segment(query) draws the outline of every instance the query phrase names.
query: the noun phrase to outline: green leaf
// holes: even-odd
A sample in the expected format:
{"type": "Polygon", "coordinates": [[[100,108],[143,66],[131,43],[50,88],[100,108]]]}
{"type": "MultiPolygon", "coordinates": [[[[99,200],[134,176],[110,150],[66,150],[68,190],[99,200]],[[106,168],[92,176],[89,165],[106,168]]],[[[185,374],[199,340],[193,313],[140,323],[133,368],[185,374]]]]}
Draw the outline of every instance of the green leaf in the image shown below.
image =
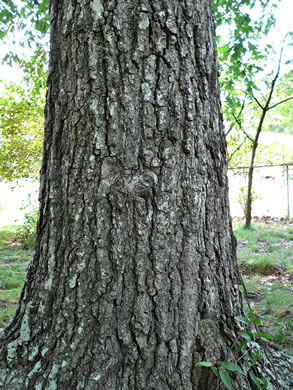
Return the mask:
{"type": "Polygon", "coordinates": [[[242,337],[247,340],[248,340],[248,341],[253,339],[253,338],[250,333],[246,332],[244,332],[243,334],[242,332],[242,337]]]}
{"type": "Polygon", "coordinates": [[[252,371],[249,371],[249,374],[253,382],[254,382],[258,389],[261,389],[261,385],[262,381],[258,378],[256,377],[252,371]]]}
{"type": "Polygon", "coordinates": [[[258,360],[261,361],[262,360],[257,350],[255,349],[252,350],[258,360]]]}
{"type": "Polygon", "coordinates": [[[232,389],[231,384],[231,379],[228,373],[225,369],[220,369],[219,372],[220,377],[222,381],[227,388],[229,390],[231,390],[232,389]]]}
{"type": "Polygon", "coordinates": [[[256,317],[253,321],[254,324],[256,325],[260,325],[261,323],[261,319],[258,317],[256,317]]]}
{"type": "Polygon", "coordinates": [[[218,377],[219,376],[218,369],[215,367],[211,367],[211,369],[216,376],[218,377]]]}
{"type": "Polygon", "coordinates": [[[230,362],[224,362],[221,364],[221,368],[226,369],[232,371],[238,372],[244,375],[244,373],[241,367],[238,365],[234,363],[230,362]]]}
{"type": "Polygon", "coordinates": [[[207,367],[213,367],[212,363],[204,361],[202,361],[195,364],[198,366],[207,367]]]}
{"type": "Polygon", "coordinates": [[[264,378],[263,376],[263,382],[265,386],[268,386],[268,381],[265,376],[264,378]]]}
{"type": "Polygon", "coordinates": [[[234,318],[240,322],[241,322],[245,324],[249,324],[250,320],[245,317],[241,316],[237,316],[234,318]]]}
{"type": "Polygon", "coordinates": [[[258,337],[264,338],[270,340],[272,340],[272,336],[266,333],[259,332],[254,334],[254,335],[258,337]]]}
{"type": "Polygon", "coordinates": [[[246,345],[248,340],[243,340],[239,346],[237,348],[237,352],[241,352],[243,347],[246,345]]]}
{"type": "Polygon", "coordinates": [[[246,355],[245,355],[248,360],[253,364],[251,365],[255,365],[255,360],[251,355],[247,353],[246,355]]]}

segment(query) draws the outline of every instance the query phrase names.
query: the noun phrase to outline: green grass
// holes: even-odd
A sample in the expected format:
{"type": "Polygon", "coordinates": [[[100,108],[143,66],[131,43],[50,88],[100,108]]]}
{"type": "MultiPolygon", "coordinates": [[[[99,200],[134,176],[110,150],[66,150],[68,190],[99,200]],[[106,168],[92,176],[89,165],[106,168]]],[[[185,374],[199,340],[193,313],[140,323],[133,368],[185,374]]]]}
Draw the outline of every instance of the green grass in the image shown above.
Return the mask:
{"type": "Polygon", "coordinates": [[[19,226],[11,225],[0,228],[0,328],[6,327],[15,312],[17,303],[23,286],[26,274],[26,270],[28,263],[31,259],[32,253],[32,248],[24,249],[23,243],[19,238],[19,226]]]}
{"type": "Polygon", "coordinates": [[[263,299],[259,303],[259,311],[263,313],[263,324],[264,326],[272,337],[272,339],[275,343],[280,344],[288,348],[288,352],[293,353],[293,311],[292,313],[293,305],[293,294],[292,290],[290,291],[288,287],[280,286],[275,286],[273,291],[266,291],[263,299]]]}
{"type": "Polygon", "coordinates": [[[31,258],[32,252],[32,248],[24,249],[23,245],[21,241],[19,241],[19,226],[13,225],[9,225],[1,228],[0,231],[0,264],[14,262],[28,262],[31,258]]]}
{"type": "MultiPolygon", "coordinates": [[[[285,225],[275,225],[256,224],[250,229],[246,229],[238,225],[234,227],[234,233],[238,241],[238,260],[242,270],[244,283],[250,299],[251,310],[255,310],[262,319],[262,325],[263,331],[270,334],[274,342],[282,345],[291,353],[293,353],[293,291],[288,278],[288,274],[293,275],[293,228],[289,228],[285,225]],[[277,281],[272,284],[268,282],[270,276],[277,281]],[[283,279],[278,279],[278,275],[283,277],[283,279]],[[286,283],[279,282],[284,279],[286,283]]],[[[245,301],[245,310],[250,312],[250,310],[245,301]]]]}
{"type": "Polygon", "coordinates": [[[275,289],[270,292],[266,292],[266,293],[262,301],[265,311],[273,314],[278,316],[278,317],[282,316],[282,314],[289,310],[293,308],[293,295],[292,291],[289,290],[289,288],[279,287],[275,287],[275,289]]]}
{"type": "Polygon", "coordinates": [[[234,225],[234,233],[238,240],[248,240],[249,242],[253,242],[262,241],[274,243],[281,238],[288,240],[293,240],[293,228],[289,228],[283,225],[274,224],[273,226],[260,223],[259,224],[255,224],[249,229],[245,228],[243,225],[237,224],[234,225]]]}
{"type": "Polygon", "coordinates": [[[248,278],[244,276],[243,275],[243,279],[246,289],[248,292],[253,291],[260,289],[259,282],[259,281],[262,277],[262,276],[258,274],[254,274],[256,275],[253,275],[249,278],[248,278]]]}
{"type": "Polygon", "coordinates": [[[9,225],[2,227],[0,230],[0,250],[6,249],[9,245],[13,244],[14,240],[16,239],[17,233],[17,226],[13,225],[9,225]]]}
{"type": "Polygon", "coordinates": [[[15,312],[21,291],[21,287],[17,289],[5,290],[0,290],[0,329],[3,328],[8,325],[9,322],[15,312]]]}
{"type": "Polygon", "coordinates": [[[12,288],[14,289],[6,290],[0,290],[0,301],[5,301],[11,303],[17,303],[21,292],[21,288],[12,288]]]}
{"type": "Polygon", "coordinates": [[[267,227],[263,224],[253,225],[252,229],[246,229],[240,226],[235,226],[234,232],[239,244],[238,258],[240,265],[248,272],[266,274],[282,270],[291,272],[293,275],[293,229],[278,225],[273,227],[267,227]]]}
{"type": "Polygon", "coordinates": [[[3,289],[9,289],[22,287],[26,276],[25,268],[27,268],[24,266],[19,264],[13,265],[15,264],[7,266],[8,265],[0,265],[0,288],[3,289]]]}
{"type": "Polygon", "coordinates": [[[10,305],[6,308],[2,309],[1,305],[0,308],[0,329],[6,327],[9,323],[11,319],[15,313],[16,309],[16,305],[10,305]]]}
{"type": "Polygon", "coordinates": [[[293,257],[292,259],[293,249],[279,250],[276,249],[274,252],[262,254],[256,253],[252,253],[246,250],[239,253],[238,258],[240,266],[246,270],[246,272],[265,274],[282,271],[287,271],[291,272],[293,265],[293,257]]]}

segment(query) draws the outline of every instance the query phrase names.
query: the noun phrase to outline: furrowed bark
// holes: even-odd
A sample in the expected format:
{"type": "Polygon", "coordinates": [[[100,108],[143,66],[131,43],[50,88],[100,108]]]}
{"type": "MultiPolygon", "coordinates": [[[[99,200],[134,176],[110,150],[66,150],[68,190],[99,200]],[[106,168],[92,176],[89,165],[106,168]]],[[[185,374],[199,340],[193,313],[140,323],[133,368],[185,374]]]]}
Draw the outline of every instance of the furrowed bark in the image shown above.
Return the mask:
{"type": "MultiPolygon", "coordinates": [[[[201,359],[216,363],[234,360],[234,351],[230,350],[235,337],[235,318],[241,311],[235,240],[232,233],[229,211],[225,144],[220,107],[217,59],[211,6],[208,0],[107,1],[97,0],[62,1],[52,0],[50,6],[52,29],[43,161],[41,174],[40,209],[34,258],[30,268],[17,312],[10,326],[5,330],[0,363],[0,384],[2,390],[37,389],[178,390],[215,389],[215,377],[210,370],[195,366],[201,359]]],[[[234,388],[246,389],[244,383],[234,388]]]]}

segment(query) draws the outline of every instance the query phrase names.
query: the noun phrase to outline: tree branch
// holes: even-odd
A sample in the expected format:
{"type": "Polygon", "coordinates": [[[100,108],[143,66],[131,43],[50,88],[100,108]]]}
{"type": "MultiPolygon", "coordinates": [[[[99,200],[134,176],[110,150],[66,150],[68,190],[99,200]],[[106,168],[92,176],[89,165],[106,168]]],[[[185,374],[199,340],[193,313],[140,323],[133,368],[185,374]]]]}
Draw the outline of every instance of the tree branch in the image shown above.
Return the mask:
{"type": "Polygon", "coordinates": [[[244,143],[244,140],[233,152],[229,157],[227,160],[228,164],[229,163],[233,156],[241,147],[244,143]]]}
{"type": "Polygon", "coordinates": [[[269,108],[269,104],[270,104],[275,87],[275,85],[280,73],[281,64],[283,53],[283,48],[282,46],[280,53],[278,64],[277,71],[273,80],[272,81],[268,99],[267,98],[265,106],[262,106],[262,105],[253,94],[253,97],[254,99],[261,109],[266,112],[267,111],[271,108],[276,107],[274,106],[269,108]]]}
{"type": "Polygon", "coordinates": [[[268,110],[272,109],[281,104],[292,99],[293,99],[293,96],[290,97],[285,99],[279,102],[268,108],[268,110]]]}
{"type": "Polygon", "coordinates": [[[283,45],[282,47],[280,53],[278,65],[277,71],[275,76],[273,80],[272,80],[270,93],[265,108],[266,112],[269,109],[269,105],[274,91],[275,85],[280,73],[281,64],[283,52],[283,45]]]}
{"type": "Polygon", "coordinates": [[[227,137],[230,132],[231,132],[235,125],[236,122],[238,124],[240,128],[242,127],[241,122],[240,124],[239,119],[243,111],[245,106],[245,102],[247,94],[248,93],[246,93],[242,104],[238,114],[237,117],[233,114],[232,114],[235,120],[235,122],[231,125],[229,129],[226,133],[225,136],[227,137]]]}
{"type": "Polygon", "coordinates": [[[247,134],[245,130],[243,128],[241,129],[248,139],[253,143],[256,141],[251,137],[251,136],[247,134]]]}
{"type": "Polygon", "coordinates": [[[263,111],[264,107],[262,105],[254,95],[253,93],[252,95],[253,97],[256,102],[263,111]]]}

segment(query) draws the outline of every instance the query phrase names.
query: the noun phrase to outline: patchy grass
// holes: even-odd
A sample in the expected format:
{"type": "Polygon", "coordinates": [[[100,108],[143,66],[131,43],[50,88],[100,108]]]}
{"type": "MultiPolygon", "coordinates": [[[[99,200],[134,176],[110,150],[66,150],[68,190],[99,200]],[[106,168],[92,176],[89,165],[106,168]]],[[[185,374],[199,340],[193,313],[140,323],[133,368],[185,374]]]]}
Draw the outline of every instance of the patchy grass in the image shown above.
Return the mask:
{"type": "Polygon", "coordinates": [[[264,307],[265,313],[269,313],[279,318],[281,318],[286,315],[286,313],[290,311],[293,307],[293,293],[288,285],[284,288],[283,286],[277,286],[271,291],[267,290],[262,301],[264,307]]]}
{"type": "Polygon", "coordinates": [[[25,270],[26,268],[26,264],[24,265],[16,264],[6,264],[4,265],[0,265],[0,289],[9,289],[18,288],[22,287],[25,279],[26,274],[25,270]]]}
{"type": "Polygon", "coordinates": [[[258,274],[254,274],[256,275],[252,275],[248,278],[244,276],[243,277],[243,281],[245,285],[247,292],[261,291],[262,289],[261,285],[259,283],[260,279],[261,281],[262,276],[258,274]]]}
{"type": "Polygon", "coordinates": [[[10,305],[9,304],[6,308],[5,306],[3,307],[0,303],[0,330],[6,327],[9,323],[11,319],[15,313],[16,309],[16,304],[10,305]]]}
{"type": "MultiPolygon", "coordinates": [[[[280,225],[274,224],[256,224],[250,229],[246,229],[238,225],[234,226],[234,233],[238,241],[238,259],[243,275],[243,280],[247,291],[250,308],[258,313],[262,319],[262,328],[273,337],[273,341],[286,347],[289,352],[293,354],[293,227],[285,224],[280,225]]],[[[251,311],[250,310],[246,304],[247,311],[251,311]]]]}
{"type": "Polygon", "coordinates": [[[23,244],[19,239],[19,227],[13,225],[0,228],[0,328],[6,327],[15,312],[17,303],[24,283],[27,267],[32,255],[32,248],[28,249],[23,249],[23,244]]]}
{"type": "Polygon", "coordinates": [[[14,288],[16,289],[4,290],[0,290],[0,301],[4,301],[10,303],[16,304],[18,301],[21,291],[22,288],[14,288]]]}
{"type": "Polygon", "coordinates": [[[8,246],[15,245],[15,240],[17,232],[17,226],[12,225],[8,225],[3,227],[0,229],[0,250],[6,249],[8,246]]]}
{"type": "Polygon", "coordinates": [[[23,244],[19,239],[19,227],[14,225],[8,225],[0,228],[0,264],[6,263],[17,262],[28,262],[31,258],[32,252],[32,248],[24,249],[23,244]]]}
{"type": "Polygon", "coordinates": [[[284,270],[288,271],[293,274],[293,228],[287,228],[281,225],[271,226],[272,225],[267,226],[263,224],[253,225],[252,229],[246,229],[240,226],[235,226],[234,233],[238,241],[238,257],[240,265],[247,272],[264,274],[268,274],[284,270]]]}

